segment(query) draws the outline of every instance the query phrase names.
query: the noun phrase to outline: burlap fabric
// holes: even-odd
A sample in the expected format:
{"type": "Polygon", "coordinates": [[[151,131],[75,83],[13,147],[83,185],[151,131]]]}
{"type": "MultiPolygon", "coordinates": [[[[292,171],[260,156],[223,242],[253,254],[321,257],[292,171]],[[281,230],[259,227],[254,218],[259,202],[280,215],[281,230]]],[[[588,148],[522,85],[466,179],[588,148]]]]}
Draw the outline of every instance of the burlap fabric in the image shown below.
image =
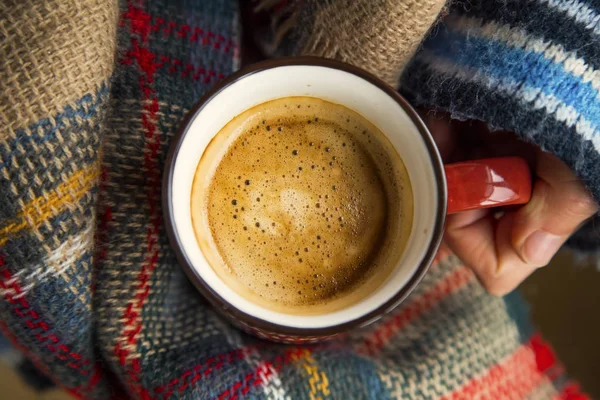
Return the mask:
{"type": "MultiPolygon", "coordinates": [[[[272,19],[272,41],[265,41],[267,51],[282,54],[301,54],[322,56],[336,59],[356,65],[375,74],[396,88],[402,71],[445,6],[445,0],[384,0],[364,1],[342,0],[329,1],[309,0],[305,2],[291,1],[276,11],[276,17],[272,19]]],[[[272,2],[266,1],[265,5],[272,2]]]]}

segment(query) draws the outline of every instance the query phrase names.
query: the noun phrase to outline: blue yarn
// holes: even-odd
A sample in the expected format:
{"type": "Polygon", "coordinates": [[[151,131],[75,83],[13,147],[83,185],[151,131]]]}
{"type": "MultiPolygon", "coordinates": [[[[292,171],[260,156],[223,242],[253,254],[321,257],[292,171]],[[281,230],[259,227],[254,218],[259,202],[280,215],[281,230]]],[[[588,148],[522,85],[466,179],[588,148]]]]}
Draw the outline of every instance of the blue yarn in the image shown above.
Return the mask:
{"type": "Polygon", "coordinates": [[[16,152],[18,151],[17,146],[31,143],[37,145],[42,144],[54,138],[56,133],[64,129],[66,121],[72,120],[79,118],[83,121],[90,119],[96,116],[99,108],[109,91],[108,85],[104,82],[100,89],[94,94],[86,94],[75,103],[75,108],[69,105],[65,107],[63,112],[57,114],[54,118],[56,123],[53,125],[49,118],[43,119],[31,125],[26,129],[33,132],[39,128],[47,129],[44,135],[30,135],[24,134],[24,129],[17,130],[16,134],[17,138],[12,143],[12,150],[4,154],[0,154],[0,158],[8,161],[0,162],[0,169],[11,165],[12,159],[16,152]]]}
{"type": "Polygon", "coordinates": [[[478,37],[469,36],[449,30],[441,29],[433,39],[427,42],[426,47],[431,50],[437,55],[460,66],[469,68],[497,79],[512,80],[528,87],[539,89],[542,93],[553,96],[567,105],[572,107],[595,127],[600,126],[600,102],[595,100],[599,92],[590,84],[564,70],[563,65],[546,59],[542,54],[511,47],[505,43],[478,37]]]}

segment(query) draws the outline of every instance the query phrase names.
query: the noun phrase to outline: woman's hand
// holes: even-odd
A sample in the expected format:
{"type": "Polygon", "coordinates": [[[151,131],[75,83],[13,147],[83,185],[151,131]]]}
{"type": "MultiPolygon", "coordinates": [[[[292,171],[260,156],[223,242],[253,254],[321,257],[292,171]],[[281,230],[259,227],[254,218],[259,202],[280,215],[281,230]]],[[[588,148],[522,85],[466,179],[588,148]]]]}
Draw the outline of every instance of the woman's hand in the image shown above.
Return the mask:
{"type": "Polygon", "coordinates": [[[522,207],[506,210],[499,215],[498,210],[474,210],[448,216],[445,235],[445,242],[461,260],[475,272],[481,282],[491,294],[503,295],[511,291],[536,269],[547,264],[562,245],[585,221],[598,211],[598,206],[582,183],[561,160],[535,147],[518,140],[514,135],[505,133],[490,133],[482,122],[465,123],[449,120],[447,115],[424,113],[424,120],[430,129],[445,161],[450,162],[487,157],[515,155],[524,157],[529,163],[535,176],[531,201],[522,207]]]}

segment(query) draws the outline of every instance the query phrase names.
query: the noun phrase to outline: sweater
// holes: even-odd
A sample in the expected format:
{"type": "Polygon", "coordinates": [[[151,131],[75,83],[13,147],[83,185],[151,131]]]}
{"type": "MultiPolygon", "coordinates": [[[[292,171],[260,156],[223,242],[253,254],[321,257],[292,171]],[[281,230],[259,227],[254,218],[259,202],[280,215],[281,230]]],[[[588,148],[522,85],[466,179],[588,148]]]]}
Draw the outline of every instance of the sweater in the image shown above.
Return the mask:
{"type": "MultiPolygon", "coordinates": [[[[394,399],[511,399],[587,399],[577,384],[570,380],[548,344],[529,322],[527,307],[516,292],[502,298],[490,296],[458,258],[443,247],[425,278],[402,305],[376,323],[323,343],[307,346],[274,344],[246,335],[226,323],[188,282],[169,247],[164,228],[160,200],[161,175],[169,143],[188,110],[211,86],[240,67],[240,5],[234,0],[170,1],[34,0],[0,4],[0,331],[43,375],[78,398],[205,399],[394,399]]],[[[251,27],[266,55],[313,54],[334,57],[361,66],[400,88],[413,102],[449,111],[456,117],[480,119],[497,128],[510,129],[560,156],[581,176],[598,199],[595,135],[597,100],[595,74],[598,11],[593,2],[546,0],[456,2],[448,9],[441,0],[264,0],[251,5],[268,16],[264,25],[251,27]]]]}

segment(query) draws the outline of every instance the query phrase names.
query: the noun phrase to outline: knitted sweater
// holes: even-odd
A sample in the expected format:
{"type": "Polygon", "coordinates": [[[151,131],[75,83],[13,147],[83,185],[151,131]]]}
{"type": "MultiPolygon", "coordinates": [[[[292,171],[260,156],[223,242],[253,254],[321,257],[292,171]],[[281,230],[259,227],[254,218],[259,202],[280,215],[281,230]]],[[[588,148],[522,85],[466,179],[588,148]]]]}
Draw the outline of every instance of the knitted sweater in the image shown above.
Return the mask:
{"type": "MultiPolygon", "coordinates": [[[[108,1],[104,0],[28,1],[0,4],[0,311],[0,331],[45,375],[80,398],[294,399],[341,398],[467,399],[485,396],[494,399],[586,398],[576,384],[567,380],[551,349],[528,322],[526,307],[516,293],[503,298],[489,296],[462,262],[444,248],[418,288],[398,309],[374,324],[331,341],[311,346],[278,345],[245,335],[222,320],[190,285],[169,249],[161,216],[160,191],[161,172],[169,142],[189,108],[213,85],[240,65],[240,19],[236,0],[171,1],[165,0],[108,1]]],[[[598,9],[591,2],[547,0],[456,2],[405,69],[443,7],[442,0],[292,0],[279,2],[266,0],[256,4],[271,16],[266,30],[256,30],[264,49],[271,54],[311,53],[334,57],[363,66],[394,85],[404,71],[401,88],[414,102],[448,110],[456,117],[483,119],[498,128],[510,129],[562,157],[585,181],[599,200],[600,176],[597,172],[598,77],[598,9]]]]}

